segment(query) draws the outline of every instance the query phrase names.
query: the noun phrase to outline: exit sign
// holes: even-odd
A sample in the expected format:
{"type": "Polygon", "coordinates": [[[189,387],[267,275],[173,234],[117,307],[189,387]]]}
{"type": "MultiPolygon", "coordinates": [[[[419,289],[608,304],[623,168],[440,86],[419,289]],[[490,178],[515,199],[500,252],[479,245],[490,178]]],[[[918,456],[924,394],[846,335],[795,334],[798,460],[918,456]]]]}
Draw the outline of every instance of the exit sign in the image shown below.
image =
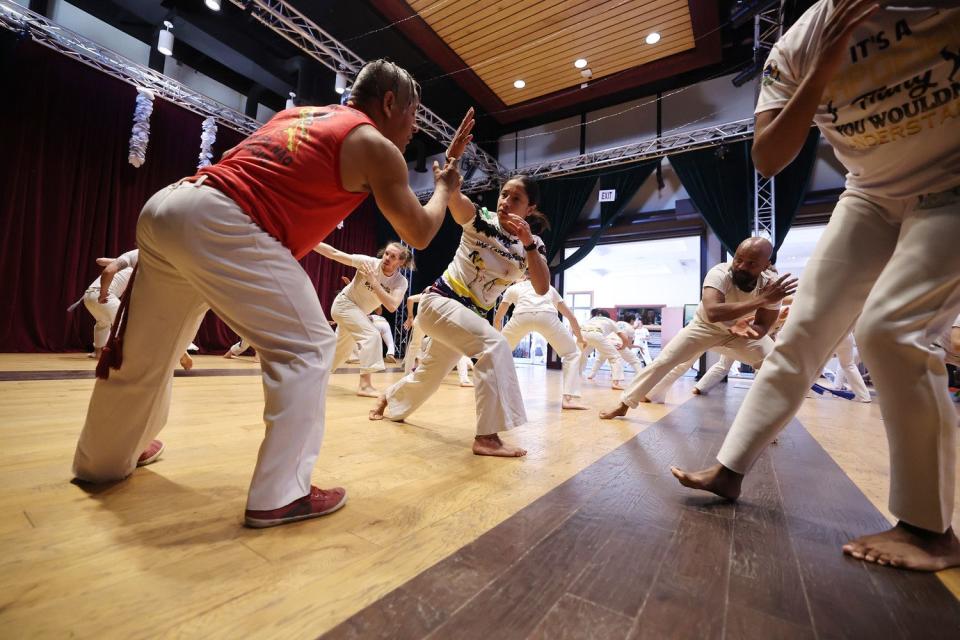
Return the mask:
{"type": "Polygon", "coordinates": [[[615,201],[616,197],[616,189],[610,189],[608,190],[599,190],[599,202],[611,202],[615,201]]]}

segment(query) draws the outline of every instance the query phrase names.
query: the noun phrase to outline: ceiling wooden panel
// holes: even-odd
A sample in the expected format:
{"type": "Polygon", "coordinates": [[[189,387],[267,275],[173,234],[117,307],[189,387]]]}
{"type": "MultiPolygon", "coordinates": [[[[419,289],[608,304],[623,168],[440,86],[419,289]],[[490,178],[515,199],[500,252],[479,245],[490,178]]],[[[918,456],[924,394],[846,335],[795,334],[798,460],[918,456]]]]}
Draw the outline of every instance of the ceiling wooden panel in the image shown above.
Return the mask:
{"type": "Polygon", "coordinates": [[[585,58],[594,76],[587,82],[596,83],[605,77],[692,49],[696,44],[687,0],[407,0],[406,4],[441,38],[506,105],[513,105],[567,89],[579,87],[585,80],[573,65],[574,59],[585,58]],[[654,45],[645,44],[645,36],[652,31],[661,33],[661,41],[654,45]],[[517,89],[512,85],[517,78],[526,81],[525,89],[517,89]]]}

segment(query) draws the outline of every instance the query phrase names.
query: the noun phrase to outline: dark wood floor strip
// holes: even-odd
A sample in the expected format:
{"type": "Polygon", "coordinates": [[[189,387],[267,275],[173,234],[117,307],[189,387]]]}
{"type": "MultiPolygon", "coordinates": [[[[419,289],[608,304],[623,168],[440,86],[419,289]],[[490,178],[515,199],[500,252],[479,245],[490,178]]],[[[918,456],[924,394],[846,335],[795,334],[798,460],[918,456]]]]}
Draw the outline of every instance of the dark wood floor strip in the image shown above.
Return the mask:
{"type": "Polygon", "coordinates": [[[759,460],[745,483],[742,499],[735,504],[683,489],[668,474],[670,464],[696,468],[712,462],[744,393],[730,389],[691,401],[493,529],[330,631],[325,638],[481,638],[679,638],[960,637],[960,605],[935,576],[873,567],[843,556],[839,547],[850,538],[889,526],[884,518],[799,423],[793,422],[759,460]]]}

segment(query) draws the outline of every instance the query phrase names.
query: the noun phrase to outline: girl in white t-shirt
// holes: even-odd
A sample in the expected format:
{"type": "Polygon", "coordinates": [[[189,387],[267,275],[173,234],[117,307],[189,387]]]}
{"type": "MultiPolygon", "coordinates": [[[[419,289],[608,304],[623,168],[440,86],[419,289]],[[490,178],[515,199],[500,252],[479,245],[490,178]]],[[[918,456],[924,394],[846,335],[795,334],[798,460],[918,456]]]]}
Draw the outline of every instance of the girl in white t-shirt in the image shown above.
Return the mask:
{"type": "Polygon", "coordinates": [[[549,289],[549,273],[542,241],[531,231],[530,222],[545,224],[545,219],[536,209],[538,195],[536,183],[527,176],[515,176],[502,186],[495,213],[475,204],[458,192],[450,197],[449,208],[454,219],[463,229],[459,246],[448,268],[420,298],[419,319],[425,333],[433,339],[419,367],[387,390],[370,414],[371,419],[403,420],[433,394],[445,376],[463,355],[476,359],[474,370],[477,426],[473,447],[474,454],[507,457],[523,456],[527,451],[502,442],[497,433],[525,424],[526,416],[510,348],[505,338],[491,326],[486,317],[503,291],[528,272],[534,289],[543,295],[549,289]]]}
{"type": "Polygon", "coordinates": [[[564,302],[558,291],[551,286],[546,295],[538,295],[529,280],[525,279],[507,288],[494,318],[494,326],[500,328],[513,350],[525,335],[533,331],[542,335],[561,357],[563,378],[562,409],[580,410],[589,408],[579,402],[581,377],[579,361],[582,353],[577,345],[586,346],[578,322],[574,314],[564,302]],[[511,320],[503,327],[503,320],[511,304],[515,306],[511,320]],[[570,330],[558,319],[558,311],[570,322],[570,330]]]}
{"type": "Polygon", "coordinates": [[[314,250],[323,256],[357,269],[354,278],[335,298],[331,308],[331,317],[337,324],[336,335],[337,339],[332,371],[340,367],[347,361],[355,344],[359,344],[361,373],[357,394],[366,397],[377,397],[377,390],[373,387],[370,374],[375,371],[384,371],[384,365],[380,333],[368,316],[375,309],[381,305],[391,312],[396,310],[407,290],[407,280],[399,270],[403,268],[412,268],[412,254],[409,249],[398,242],[390,242],[378,254],[379,258],[342,252],[324,243],[320,243],[314,250]]]}

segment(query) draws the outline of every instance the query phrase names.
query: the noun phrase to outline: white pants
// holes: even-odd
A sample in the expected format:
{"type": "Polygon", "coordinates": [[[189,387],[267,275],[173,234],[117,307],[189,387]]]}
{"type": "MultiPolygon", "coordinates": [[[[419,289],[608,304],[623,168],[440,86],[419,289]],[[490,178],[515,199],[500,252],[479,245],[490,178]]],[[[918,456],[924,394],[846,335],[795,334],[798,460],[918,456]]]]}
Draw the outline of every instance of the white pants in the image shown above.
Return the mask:
{"type": "Polygon", "coordinates": [[[956,411],[949,397],[942,353],[930,346],[951,322],[960,303],[960,200],[934,208],[918,208],[916,200],[902,201],[871,198],[849,191],[842,194],[826,229],[806,267],[791,314],[769,358],[746,397],[717,457],[723,465],[742,474],[749,470],[759,454],[795,414],[809,388],[837,343],[854,326],[862,358],[871,371],[888,437],[891,462],[890,510],[896,517],[915,526],[942,532],[950,526],[954,501],[956,411]]]}
{"type": "MultiPolygon", "coordinates": [[[[605,359],[612,363],[616,362],[619,358],[619,353],[612,339],[597,331],[584,330],[582,335],[589,348],[595,349],[595,365],[605,359]]],[[[611,363],[612,377],[614,382],[622,381],[623,377],[623,373],[621,368],[618,379],[616,376],[616,371],[611,363]]]]}
{"type": "Polygon", "coordinates": [[[472,360],[466,356],[463,356],[458,359],[456,367],[457,369],[459,381],[462,385],[471,383],[469,372],[472,366],[472,360]]]}
{"type": "Polygon", "coordinates": [[[871,402],[872,398],[869,391],[857,366],[855,355],[855,341],[852,333],[848,333],[836,347],[835,352],[839,362],[840,368],[837,384],[839,388],[845,380],[858,400],[862,402],[871,402]]]}
{"type": "Polygon", "coordinates": [[[648,344],[645,340],[644,342],[635,345],[639,350],[639,355],[643,362],[644,366],[651,364],[653,360],[649,350],[648,344]]]}
{"type": "Polygon", "coordinates": [[[380,334],[371,319],[351,300],[341,293],[335,297],[331,310],[331,317],[337,322],[335,355],[333,359],[334,371],[344,365],[350,357],[355,345],[359,347],[359,360],[362,373],[371,373],[385,370],[380,334]]]}
{"type": "MultiPolygon", "coordinates": [[[[695,385],[695,389],[704,395],[722,381],[736,361],[734,357],[725,354],[720,356],[718,362],[711,366],[695,385]]],[[[699,355],[688,362],[679,365],[647,394],[648,399],[655,403],[663,403],[672,384],[689,370],[700,356],[699,355]]]]}
{"type": "Polygon", "coordinates": [[[574,337],[554,312],[543,311],[530,313],[514,313],[501,332],[513,350],[524,336],[531,332],[537,332],[543,336],[561,358],[563,374],[563,395],[580,397],[580,353],[574,337]]]}
{"type": "Polygon", "coordinates": [[[634,376],[642,368],[641,363],[632,348],[627,347],[618,350],[618,358],[611,363],[612,373],[612,380],[621,381],[625,379],[625,374],[624,363],[628,364],[634,368],[634,376]]]}
{"type": "Polygon", "coordinates": [[[383,317],[376,314],[368,316],[370,320],[379,333],[387,349],[387,355],[394,356],[395,354],[395,344],[391,327],[388,321],[383,317]]]}
{"type": "Polygon", "coordinates": [[[310,493],[311,475],[323,437],[325,395],[336,338],[323,313],[312,282],[288,249],[254,223],[229,197],[212,188],[184,183],[161,190],[145,204],[137,226],[139,262],[124,342],[122,367],[96,382],[74,460],[74,474],[81,480],[103,482],[122,479],[134,470],[138,456],[163,428],[168,416],[174,368],[210,307],[238,334],[249,337],[260,353],[265,402],[264,413],[266,428],[249,492],[247,508],[264,511],[282,506],[310,493]]]}
{"type": "Polygon", "coordinates": [[[235,356],[239,356],[245,352],[251,347],[250,343],[245,339],[241,337],[241,340],[237,343],[231,346],[228,351],[231,355],[235,356]]]}
{"type": "Polygon", "coordinates": [[[96,349],[102,348],[108,341],[111,329],[119,307],[120,301],[114,294],[108,294],[106,303],[101,304],[98,300],[100,293],[100,288],[91,288],[84,293],[83,301],[85,306],[95,320],[93,343],[96,349]]]}
{"type": "Polygon", "coordinates": [[[404,371],[405,375],[410,374],[414,369],[418,360],[422,360],[423,344],[425,336],[420,322],[419,315],[414,320],[411,330],[411,334],[407,344],[404,359],[404,371]]]}
{"type": "Polygon", "coordinates": [[[695,385],[695,387],[700,393],[705,394],[711,389],[721,382],[729,373],[734,364],[737,362],[736,359],[725,354],[720,356],[719,360],[707,370],[707,371],[695,385]]]}
{"type": "Polygon", "coordinates": [[[750,340],[730,334],[725,327],[702,322],[695,319],[680,331],[663,349],[653,363],[639,372],[621,396],[621,402],[635,409],[644,398],[661,403],[671,385],[689,369],[695,359],[708,350],[730,355],[753,366],[758,366],[773,348],[774,342],[767,336],[757,340],[750,340]]]}
{"type": "MultiPolygon", "coordinates": [[[[612,377],[613,380],[624,380],[624,363],[630,364],[636,373],[641,368],[641,364],[632,348],[617,349],[618,358],[610,362],[612,377]]],[[[594,377],[606,358],[596,357],[589,373],[590,378],[594,377]]]]}
{"type": "Polygon", "coordinates": [[[425,293],[420,301],[418,319],[424,332],[432,338],[428,350],[416,371],[400,380],[386,391],[387,406],[384,413],[385,418],[393,420],[405,419],[435,392],[446,375],[463,355],[475,359],[474,375],[477,422],[476,435],[490,435],[522,425],[527,421],[510,347],[505,338],[484,319],[457,301],[432,293],[425,293]]]}

